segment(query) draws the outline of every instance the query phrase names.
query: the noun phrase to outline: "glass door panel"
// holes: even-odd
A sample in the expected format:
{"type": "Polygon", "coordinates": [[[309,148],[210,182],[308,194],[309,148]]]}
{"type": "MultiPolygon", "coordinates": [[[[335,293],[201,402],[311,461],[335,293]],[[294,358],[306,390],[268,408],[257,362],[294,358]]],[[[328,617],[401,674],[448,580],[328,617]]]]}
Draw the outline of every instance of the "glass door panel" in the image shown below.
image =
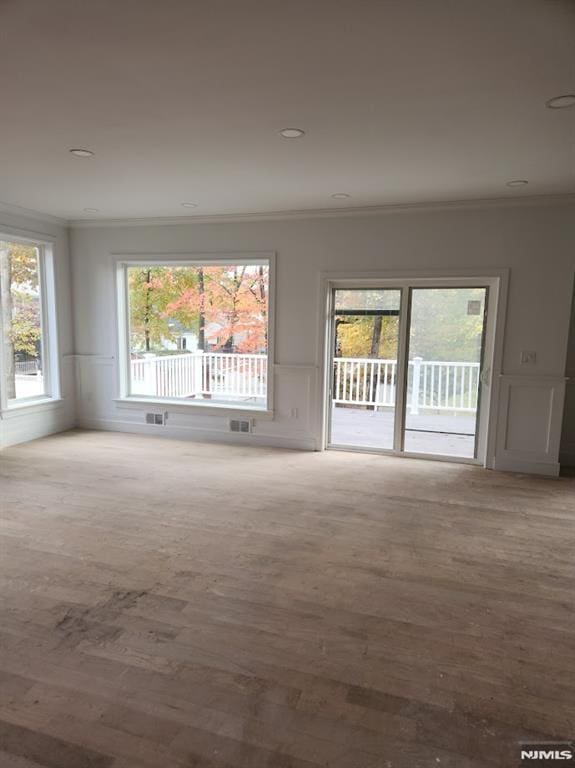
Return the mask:
{"type": "Polygon", "coordinates": [[[476,440],[481,384],[480,376],[483,353],[487,295],[487,288],[415,288],[411,289],[408,366],[405,411],[404,452],[472,458],[476,457],[476,440]]]}
{"type": "Polygon", "coordinates": [[[332,335],[334,347],[331,386],[330,421],[330,445],[348,447],[393,450],[394,444],[398,359],[399,323],[401,296],[401,289],[336,289],[333,296],[332,335]]]}

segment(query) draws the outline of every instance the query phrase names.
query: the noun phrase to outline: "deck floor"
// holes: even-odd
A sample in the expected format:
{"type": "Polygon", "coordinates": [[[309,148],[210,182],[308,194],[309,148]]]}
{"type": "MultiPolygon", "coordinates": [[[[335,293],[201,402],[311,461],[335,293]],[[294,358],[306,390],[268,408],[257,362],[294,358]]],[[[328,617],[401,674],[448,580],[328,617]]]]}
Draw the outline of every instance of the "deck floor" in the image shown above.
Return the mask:
{"type": "MultiPolygon", "coordinates": [[[[417,415],[407,414],[406,427],[405,450],[416,453],[445,455],[454,457],[473,458],[475,448],[475,416],[466,414],[436,413],[421,413],[417,415]]],[[[375,411],[362,408],[341,407],[335,406],[332,410],[331,443],[343,446],[382,449],[391,449],[393,445],[394,413],[391,409],[375,411]]]]}
{"type": "Polygon", "coordinates": [[[556,480],[492,472],[470,465],[345,452],[305,452],[251,447],[210,444],[122,434],[75,431],[7,449],[0,454],[0,767],[5,768],[462,768],[511,768],[519,764],[519,740],[572,739],[575,733],[575,574],[575,479],[556,480]]]}
{"type": "Polygon", "coordinates": [[[44,389],[43,378],[41,374],[39,375],[16,375],[15,379],[16,397],[20,399],[25,398],[42,396],[44,389]]]}

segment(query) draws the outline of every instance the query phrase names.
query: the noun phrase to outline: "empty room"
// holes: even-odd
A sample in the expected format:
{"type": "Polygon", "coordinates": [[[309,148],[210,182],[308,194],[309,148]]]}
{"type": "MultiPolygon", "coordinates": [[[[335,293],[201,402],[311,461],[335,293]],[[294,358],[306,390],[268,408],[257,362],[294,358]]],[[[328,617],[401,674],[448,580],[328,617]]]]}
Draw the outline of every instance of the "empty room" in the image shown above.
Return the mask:
{"type": "Polygon", "coordinates": [[[575,1],[564,0],[0,0],[0,768],[512,768],[575,763],[575,1]]]}

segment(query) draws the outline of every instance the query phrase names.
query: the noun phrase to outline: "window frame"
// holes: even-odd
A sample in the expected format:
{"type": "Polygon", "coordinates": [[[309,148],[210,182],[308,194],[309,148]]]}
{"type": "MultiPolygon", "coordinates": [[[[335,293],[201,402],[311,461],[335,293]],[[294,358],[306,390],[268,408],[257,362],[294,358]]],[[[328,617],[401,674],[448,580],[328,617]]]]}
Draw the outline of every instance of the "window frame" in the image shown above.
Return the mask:
{"type": "Polygon", "coordinates": [[[114,254],[116,286],[117,358],[117,396],[115,400],[119,406],[141,408],[144,404],[170,406],[171,411],[188,412],[195,411],[204,415],[249,415],[260,418],[273,418],[274,377],[276,254],[272,252],[228,252],[216,254],[212,253],[143,254],[139,257],[135,254],[114,254]],[[266,390],[266,403],[265,407],[243,404],[219,403],[212,400],[201,401],[130,394],[130,359],[129,302],[127,271],[130,267],[224,266],[225,265],[266,265],[269,271],[268,307],[267,385],[266,390]]]}
{"type": "Polygon", "coordinates": [[[0,241],[13,242],[36,247],[38,252],[38,263],[42,336],[41,340],[44,392],[40,395],[10,400],[7,397],[4,376],[4,356],[1,352],[4,344],[4,329],[0,312],[0,412],[5,416],[22,410],[33,409],[58,402],[62,399],[61,392],[61,376],[59,360],[59,342],[55,276],[54,241],[32,237],[16,233],[12,230],[3,228],[0,232],[0,241]]]}

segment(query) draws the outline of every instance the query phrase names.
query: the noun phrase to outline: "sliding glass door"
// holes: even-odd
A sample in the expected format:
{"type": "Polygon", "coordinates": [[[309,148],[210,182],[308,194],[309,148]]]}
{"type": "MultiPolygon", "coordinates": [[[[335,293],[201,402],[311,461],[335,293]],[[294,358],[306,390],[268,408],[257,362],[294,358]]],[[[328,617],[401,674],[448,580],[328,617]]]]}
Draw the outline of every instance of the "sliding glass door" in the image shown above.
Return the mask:
{"type": "Polygon", "coordinates": [[[404,452],[472,458],[476,455],[477,420],[479,409],[480,379],[483,350],[487,288],[450,287],[446,288],[411,288],[406,402],[403,446],[404,452]]]}
{"type": "Polygon", "coordinates": [[[398,369],[399,322],[401,295],[401,289],[334,290],[332,323],[333,355],[332,363],[330,441],[333,445],[391,450],[394,446],[398,369]]]}
{"type": "Polygon", "coordinates": [[[330,329],[331,349],[329,384],[328,446],[336,448],[451,457],[467,460],[476,458],[481,391],[484,385],[482,371],[486,333],[488,289],[484,286],[453,285],[442,287],[403,284],[386,287],[334,288],[331,295],[330,329]]]}

